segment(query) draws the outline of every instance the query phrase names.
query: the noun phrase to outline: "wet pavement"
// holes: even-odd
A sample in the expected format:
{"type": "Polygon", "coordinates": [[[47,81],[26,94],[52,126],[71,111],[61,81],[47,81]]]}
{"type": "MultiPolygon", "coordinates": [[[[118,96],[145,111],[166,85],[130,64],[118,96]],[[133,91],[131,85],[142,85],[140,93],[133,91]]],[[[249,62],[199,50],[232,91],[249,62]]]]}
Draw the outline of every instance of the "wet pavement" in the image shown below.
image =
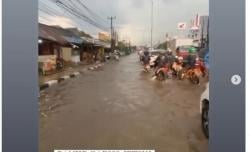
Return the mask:
{"type": "Polygon", "coordinates": [[[87,71],[78,77],[61,83],[41,92],[40,103],[40,144],[39,148],[40,152],[48,152],[54,149],[154,149],[158,152],[208,152],[208,141],[203,134],[201,129],[199,107],[199,98],[205,87],[204,83],[197,86],[192,84],[186,80],[167,80],[164,82],[159,82],[151,79],[151,74],[142,72],[142,67],[138,61],[138,56],[133,54],[122,58],[119,62],[113,61],[108,63],[101,69],[97,71],[87,71]]]}

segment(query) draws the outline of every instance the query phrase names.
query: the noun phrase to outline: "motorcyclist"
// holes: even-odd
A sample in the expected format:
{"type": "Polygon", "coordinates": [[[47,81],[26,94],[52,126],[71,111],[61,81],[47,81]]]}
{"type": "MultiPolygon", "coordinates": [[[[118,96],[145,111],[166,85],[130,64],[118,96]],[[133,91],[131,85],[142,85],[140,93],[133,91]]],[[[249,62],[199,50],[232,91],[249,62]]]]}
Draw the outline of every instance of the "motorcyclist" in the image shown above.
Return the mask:
{"type": "Polygon", "coordinates": [[[197,55],[194,53],[193,48],[189,48],[189,55],[187,57],[187,61],[185,67],[185,68],[190,69],[195,67],[197,55]]]}
{"type": "Polygon", "coordinates": [[[169,66],[167,67],[172,68],[173,63],[177,60],[176,59],[172,52],[173,51],[168,50],[165,56],[165,61],[166,59],[165,63],[169,66]]]}
{"type": "Polygon", "coordinates": [[[140,50],[138,53],[139,56],[139,60],[142,61],[143,59],[144,54],[143,50],[140,50]]]}
{"type": "Polygon", "coordinates": [[[165,54],[160,54],[157,58],[155,62],[156,66],[155,73],[157,73],[157,71],[161,68],[166,67],[164,68],[168,68],[170,69],[175,60],[175,58],[172,53],[172,52],[169,51],[165,54]]]}
{"type": "Polygon", "coordinates": [[[172,66],[172,68],[176,73],[176,68],[177,66],[181,66],[182,68],[183,64],[183,57],[177,57],[179,56],[175,57],[175,60],[172,66]]]}
{"type": "Polygon", "coordinates": [[[150,59],[149,52],[148,51],[144,51],[143,62],[144,67],[146,70],[146,66],[149,65],[150,59]]]}
{"type": "Polygon", "coordinates": [[[64,64],[63,63],[63,59],[61,58],[57,58],[56,61],[56,67],[59,71],[60,70],[63,68],[64,64]]]}
{"type": "Polygon", "coordinates": [[[155,68],[156,72],[159,68],[161,68],[166,64],[166,60],[164,55],[160,54],[159,54],[156,59],[155,62],[155,68]]]}

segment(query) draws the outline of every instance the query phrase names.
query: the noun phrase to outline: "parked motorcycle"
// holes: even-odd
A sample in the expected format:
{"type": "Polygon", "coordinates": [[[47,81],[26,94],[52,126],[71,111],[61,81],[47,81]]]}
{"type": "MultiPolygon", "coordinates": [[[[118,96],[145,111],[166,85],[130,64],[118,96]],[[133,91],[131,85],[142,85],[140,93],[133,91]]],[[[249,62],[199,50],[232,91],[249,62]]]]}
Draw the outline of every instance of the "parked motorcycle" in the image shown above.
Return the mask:
{"type": "Polygon", "coordinates": [[[115,54],[114,57],[116,61],[119,61],[119,57],[120,58],[118,54],[115,54]]]}
{"type": "Polygon", "coordinates": [[[64,62],[62,58],[61,60],[60,58],[56,60],[56,66],[57,70],[62,70],[64,66],[64,62]]]}

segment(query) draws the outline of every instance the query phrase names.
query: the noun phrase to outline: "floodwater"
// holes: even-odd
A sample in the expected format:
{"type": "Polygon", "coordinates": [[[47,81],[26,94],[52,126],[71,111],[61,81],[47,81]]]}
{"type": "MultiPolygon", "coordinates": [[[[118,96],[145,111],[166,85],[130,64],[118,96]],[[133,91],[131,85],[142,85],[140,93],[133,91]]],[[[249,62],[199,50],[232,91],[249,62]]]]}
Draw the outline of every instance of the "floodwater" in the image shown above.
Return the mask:
{"type": "Polygon", "coordinates": [[[141,64],[138,61],[138,57],[135,53],[131,55],[121,58],[119,62],[113,61],[108,63],[101,69],[97,71],[88,71],[76,78],[65,81],[48,89],[41,93],[40,102],[40,116],[39,147],[40,152],[48,152],[57,149],[154,149],[158,152],[208,152],[208,141],[203,134],[200,121],[199,104],[200,95],[204,91],[205,87],[204,83],[195,86],[186,80],[167,80],[163,83],[152,79],[150,73],[143,73],[141,64]]]}

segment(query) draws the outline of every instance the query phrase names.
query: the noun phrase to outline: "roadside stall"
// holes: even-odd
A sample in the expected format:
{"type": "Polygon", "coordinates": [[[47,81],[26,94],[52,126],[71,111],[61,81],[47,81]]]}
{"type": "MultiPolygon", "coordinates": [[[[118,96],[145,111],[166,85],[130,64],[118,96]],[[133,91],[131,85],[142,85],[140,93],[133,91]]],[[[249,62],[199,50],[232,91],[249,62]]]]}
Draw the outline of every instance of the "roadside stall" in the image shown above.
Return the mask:
{"type": "Polygon", "coordinates": [[[55,31],[53,27],[47,25],[41,24],[39,24],[39,28],[38,53],[38,68],[39,74],[46,75],[56,72],[57,69],[62,69],[64,65],[62,59],[63,58],[62,49],[64,47],[70,47],[68,42],[55,31]]]}

